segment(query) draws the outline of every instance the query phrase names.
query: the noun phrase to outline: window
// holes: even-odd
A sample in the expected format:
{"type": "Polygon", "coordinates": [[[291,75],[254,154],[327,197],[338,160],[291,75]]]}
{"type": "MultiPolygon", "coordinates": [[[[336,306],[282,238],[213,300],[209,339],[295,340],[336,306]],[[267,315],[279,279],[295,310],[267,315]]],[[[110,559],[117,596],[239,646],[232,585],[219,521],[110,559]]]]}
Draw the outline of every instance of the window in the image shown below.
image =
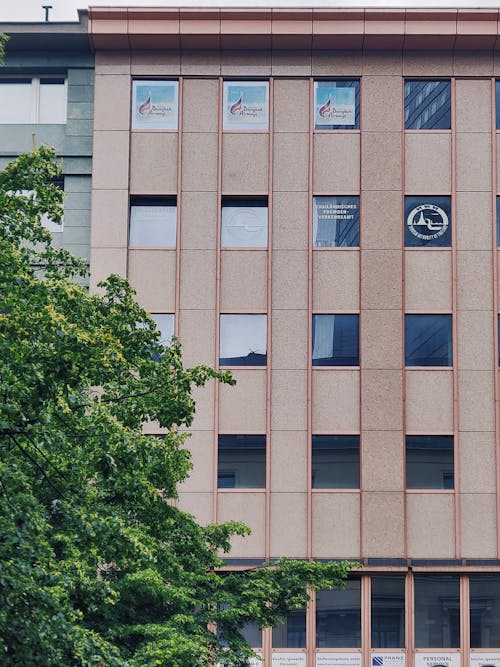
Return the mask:
{"type": "MultiPolygon", "coordinates": [[[[54,221],[46,214],[44,214],[41,219],[41,224],[49,231],[53,234],[63,232],[63,221],[61,218],[60,224],[54,221]]],[[[53,183],[63,191],[64,191],[64,178],[59,178],[52,181],[53,183]]]]}
{"type": "Polygon", "coordinates": [[[152,198],[133,198],[131,204],[130,218],[129,247],[176,247],[177,210],[174,199],[152,198]]]}
{"type": "Polygon", "coordinates": [[[13,78],[0,81],[0,124],[64,124],[66,120],[66,100],[67,96],[65,79],[61,77],[32,77],[27,78],[13,78]]]}
{"type": "Polygon", "coordinates": [[[360,579],[346,581],[345,589],[335,590],[325,590],[318,592],[316,606],[316,643],[318,648],[357,648],[361,646],[361,598],[360,579]]]}
{"type": "Polygon", "coordinates": [[[276,625],[273,629],[272,634],[272,648],[306,648],[306,610],[297,610],[290,614],[284,623],[276,625]]]}
{"type": "Polygon", "coordinates": [[[178,82],[163,80],[134,80],[132,86],[132,129],[159,130],[178,130],[178,82]]]}
{"type": "Polygon", "coordinates": [[[355,314],[319,314],[313,315],[312,330],[312,366],[359,366],[359,316],[355,314]]]}
{"type": "Polygon", "coordinates": [[[500,81],[496,81],[495,88],[495,93],[496,119],[496,129],[500,129],[500,81]]]}
{"type": "Polygon", "coordinates": [[[469,579],[470,583],[470,647],[475,648],[496,649],[500,648],[500,575],[471,575],[469,579]]]}
{"type": "MultiPolygon", "coordinates": [[[[497,247],[500,247],[500,197],[497,197],[497,201],[496,220],[497,242],[497,247]]],[[[500,113],[497,106],[497,114],[500,113]]],[[[497,90],[498,88],[498,81],[497,83],[497,90]]]]}
{"type": "Polygon", "coordinates": [[[269,83],[265,81],[225,81],[223,88],[223,130],[268,130],[269,126],[269,83]]]}
{"type": "Polygon", "coordinates": [[[160,340],[159,342],[163,345],[170,345],[172,341],[172,337],[174,336],[174,328],[175,318],[174,314],[158,313],[151,313],[150,316],[155,322],[156,326],[160,332],[160,340]]]}
{"type": "Polygon", "coordinates": [[[454,457],[453,436],[421,435],[407,435],[406,440],[406,487],[412,489],[454,489],[454,457]]]}
{"type": "Polygon", "coordinates": [[[460,602],[459,575],[434,575],[414,574],[415,603],[415,648],[458,648],[460,644],[460,602]]]}
{"type": "Polygon", "coordinates": [[[405,216],[404,231],[406,247],[450,247],[452,242],[451,219],[451,198],[447,196],[419,196],[405,196],[405,216]]]}
{"type": "Polygon", "coordinates": [[[449,80],[406,80],[405,85],[405,129],[451,129],[451,86],[449,80]]]}
{"type": "Polygon", "coordinates": [[[350,130],[359,129],[359,80],[331,80],[329,81],[315,81],[314,86],[314,130],[350,130]]]}
{"type": "Polygon", "coordinates": [[[346,488],[359,489],[359,435],[312,435],[312,488],[346,488]]]}
{"type": "Polygon", "coordinates": [[[267,316],[262,314],[225,314],[220,316],[220,365],[229,366],[265,366],[267,362],[267,316]]]}
{"type": "Polygon", "coordinates": [[[435,315],[425,314],[405,315],[405,362],[407,366],[452,366],[453,362],[452,347],[452,316],[448,314],[439,314],[435,315]]]}
{"type": "Polygon", "coordinates": [[[371,648],[405,648],[405,576],[372,576],[371,581],[371,648]]]}
{"type": "Polygon", "coordinates": [[[313,246],[318,247],[359,247],[359,196],[318,196],[314,198],[313,215],[313,246]]]}
{"type": "Polygon", "coordinates": [[[218,440],[218,488],[266,488],[266,435],[219,435],[218,440]]]}
{"type": "Polygon", "coordinates": [[[251,199],[225,198],[222,203],[222,217],[221,246],[226,247],[267,247],[268,239],[268,208],[267,201],[251,199]]]}

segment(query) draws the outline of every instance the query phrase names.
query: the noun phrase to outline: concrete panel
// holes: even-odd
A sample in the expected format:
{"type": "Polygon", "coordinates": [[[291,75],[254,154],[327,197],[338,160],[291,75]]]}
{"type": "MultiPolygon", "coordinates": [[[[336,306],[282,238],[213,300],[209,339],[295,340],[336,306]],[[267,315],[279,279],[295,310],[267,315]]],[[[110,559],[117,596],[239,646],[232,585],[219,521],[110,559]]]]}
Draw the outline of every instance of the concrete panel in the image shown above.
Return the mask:
{"type": "Polygon", "coordinates": [[[469,133],[463,132],[457,134],[456,139],[457,191],[486,191],[491,190],[491,135],[484,133],[469,133]]]}
{"type": "Polygon", "coordinates": [[[90,292],[96,292],[98,283],[106,278],[113,273],[126,277],[127,271],[127,252],[125,248],[97,248],[93,247],[91,255],[90,292]]]}
{"type": "Polygon", "coordinates": [[[461,558],[497,558],[497,527],[496,494],[461,494],[460,499],[461,546],[461,558]]]}
{"type": "Polygon", "coordinates": [[[271,435],[271,487],[274,492],[305,492],[307,488],[307,451],[308,447],[306,431],[273,431],[271,435]]]}
{"type": "Polygon", "coordinates": [[[453,432],[453,376],[452,371],[442,370],[406,370],[406,416],[407,422],[406,427],[408,432],[419,433],[432,433],[453,432]]]}
{"type": "Polygon", "coordinates": [[[186,49],[181,52],[181,74],[199,76],[219,76],[221,72],[220,55],[219,51],[210,51],[199,49],[191,51],[186,49]]]}
{"type": "Polygon", "coordinates": [[[363,131],[388,132],[400,132],[402,123],[403,83],[401,76],[377,75],[365,75],[362,82],[363,96],[363,103],[361,107],[361,120],[363,131]]]}
{"type": "Polygon", "coordinates": [[[401,249],[402,245],[403,227],[402,201],[400,192],[382,191],[364,191],[363,196],[361,231],[362,241],[364,249],[401,249]]]}
{"type": "Polygon", "coordinates": [[[185,79],[183,82],[183,132],[217,132],[218,124],[218,93],[219,85],[217,80],[201,79],[185,79]],[[196,113],[192,113],[195,108],[196,113]]]}
{"type": "Polygon", "coordinates": [[[307,333],[308,333],[308,310],[274,310],[272,314],[272,365],[273,369],[289,370],[294,369],[306,369],[308,365],[307,333]]]}
{"type": "Polygon", "coordinates": [[[293,50],[278,50],[276,49],[272,51],[272,67],[271,72],[273,76],[311,76],[311,53],[309,50],[305,51],[293,50]]]}
{"type": "Polygon", "coordinates": [[[491,308],[493,303],[492,290],[492,279],[484,279],[492,275],[492,261],[491,252],[483,251],[457,251],[457,306],[459,310],[487,310],[491,308]]]}
{"type": "Polygon", "coordinates": [[[449,559],[455,557],[454,505],[454,497],[453,493],[445,494],[436,494],[428,493],[424,494],[412,493],[407,495],[407,522],[408,558],[445,558],[449,559]]]}
{"type": "Polygon", "coordinates": [[[98,51],[95,55],[95,62],[96,74],[130,74],[130,51],[112,51],[100,52],[98,51]]]}
{"type": "Polygon", "coordinates": [[[390,492],[403,491],[405,486],[404,477],[404,443],[402,433],[386,431],[365,431],[361,439],[362,485],[364,491],[381,491],[390,492]]]}
{"type": "Polygon", "coordinates": [[[307,263],[308,259],[306,251],[273,251],[273,272],[272,295],[272,305],[273,309],[307,309],[308,305],[308,288],[306,279],[307,273],[307,263]],[[302,277],[301,281],[297,277],[302,277]]]}
{"type": "Polygon", "coordinates": [[[313,76],[326,76],[331,77],[333,71],[336,76],[348,77],[361,75],[362,53],[359,51],[314,50],[312,54],[312,72],[313,76]]]}
{"type": "Polygon", "coordinates": [[[401,252],[393,250],[369,250],[362,253],[361,260],[361,278],[362,282],[361,293],[361,309],[396,309],[402,307],[402,257],[401,252]]]}
{"type": "Polygon", "coordinates": [[[481,76],[493,77],[493,52],[485,51],[477,51],[472,59],[470,51],[455,51],[454,54],[453,70],[454,76],[472,76],[476,77],[481,76]]]}
{"type": "Polygon", "coordinates": [[[456,197],[457,239],[456,239],[458,250],[491,250],[492,244],[492,204],[491,193],[459,192],[456,197]]]}
{"type": "Polygon", "coordinates": [[[363,370],[362,383],[361,387],[362,425],[362,430],[402,430],[403,407],[402,402],[402,371],[390,370],[363,370]]]}
{"type": "Polygon", "coordinates": [[[175,250],[129,250],[128,261],[128,280],[137,292],[136,298],[142,307],[151,312],[173,312],[175,308],[175,250]]]}
{"type": "Polygon", "coordinates": [[[312,426],[313,432],[330,432],[337,433],[359,431],[359,402],[360,398],[359,371],[355,370],[313,370],[312,379],[312,426]]]}
{"type": "Polygon", "coordinates": [[[196,309],[201,308],[213,308],[215,303],[215,252],[210,250],[181,250],[180,291],[180,298],[181,308],[192,308],[196,309]]]}
{"type": "Polygon", "coordinates": [[[306,408],[307,390],[307,375],[306,371],[296,370],[274,370],[272,374],[272,403],[271,426],[273,430],[305,430],[307,422],[306,408]]]}
{"type": "Polygon", "coordinates": [[[308,132],[309,128],[309,80],[277,79],[274,83],[273,95],[274,125],[274,132],[308,132]]]}
{"type": "Polygon", "coordinates": [[[216,323],[215,310],[204,309],[194,310],[181,310],[179,317],[179,335],[183,348],[183,361],[185,365],[191,366],[203,363],[214,366],[216,354],[215,345],[216,323]],[[199,334],[203,331],[203,335],[199,334]]]}
{"type": "Polygon", "coordinates": [[[378,557],[395,558],[404,556],[404,493],[381,493],[363,492],[362,507],[363,557],[378,557]]]}
{"type": "Polygon", "coordinates": [[[458,439],[459,453],[459,487],[462,494],[494,493],[496,488],[495,459],[495,438],[493,432],[467,432],[461,431],[458,439]]]}
{"type": "Polygon", "coordinates": [[[129,199],[127,190],[95,190],[93,194],[93,202],[91,236],[91,244],[95,247],[114,247],[125,248],[128,243],[128,219],[129,199]]]}
{"type": "Polygon", "coordinates": [[[222,312],[245,309],[249,311],[267,308],[267,251],[254,251],[232,250],[230,251],[222,251],[221,258],[220,308],[222,312]]]}
{"type": "Polygon", "coordinates": [[[219,392],[219,432],[224,433],[265,433],[266,429],[266,370],[233,370],[232,374],[237,383],[236,386],[221,385],[219,392]]]}
{"type": "Polygon", "coordinates": [[[313,493],[312,513],[313,521],[313,558],[360,558],[360,493],[313,493]]]}
{"type": "Polygon", "coordinates": [[[490,369],[496,365],[493,341],[493,313],[490,311],[458,311],[457,316],[457,323],[458,367],[462,369],[473,370],[486,370],[490,369]]]}
{"type": "Polygon", "coordinates": [[[160,51],[135,50],[131,52],[131,71],[132,75],[145,76],[159,75],[163,76],[180,75],[180,55],[173,50],[167,51],[160,51]]]}
{"type": "Polygon", "coordinates": [[[397,133],[386,133],[375,132],[364,135],[362,149],[362,190],[400,190],[402,186],[401,177],[401,135],[397,133]],[[381,170],[381,165],[385,166],[381,170]]]}
{"type": "Polygon", "coordinates": [[[271,73],[271,55],[269,51],[243,50],[228,50],[224,49],[221,53],[221,74],[224,76],[248,76],[252,77],[261,76],[269,76],[271,73]]]}
{"type": "Polygon", "coordinates": [[[468,80],[460,79],[456,81],[456,132],[491,132],[491,81],[485,80],[468,80]]]}
{"type": "Polygon", "coordinates": [[[403,322],[401,310],[364,310],[361,317],[362,321],[360,333],[361,362],[364,369],[399,369],[402,363],[403,345],[402,322],[403,322]]]}
{"type": "Polygon", "coordinates": [[[307,557],[307,495],[303,493],[271,493],[271,515],[270,519],[271,535],[271,542],[270,547],[271,557],[298,557],[303,558],[307,557]],[[290,530],[290,517],[293,517],[293,530],[290,530]]]}
{"type": "Polygon", "coordinates": [[[212,508],[212,493],[200,493],[184,492],[179,494],[178,507],[182,510],[193,515],[198,522],[202,525],[206,525],[213,523],[212,508]]]}
{"type": "Polygon", "coordinates": [[[355,311],[359,309],[359,251],[319,251],[313,253],[313,309],[320,311],[340,312],[344,310],[351,310],[355,311]]]}
{"type": "Polygon", "coordinates": [[[405,253],[405,307],[407,311],[419,311],[423,312],[442,311],[452,311],[452,257],[450,251],[442,250],[414,249],[405,253]]]}
{"type": "Polygon", "coordinates": [[[197,192],[211,192],[217,190],[217,134],[213,133],[190,133],[184,132],[182,136],[182,149],[183,153],[182,174],[182,187],[184,191],[197,192]]]}
{"type": "Polygon", "coordinates": [[[451,77],[453,73],[453,65],[452,54],[448,51],[436,51],[432,52],[412,51],[406,51],[403,57],[403,70],[404,76],[423,77],[429,77],[442,76],[451,77]]]}
{"type": "Polygon", "coordinates": [[[129,131],[95,131],[94,137],[93,180],[93,189],[128,189],[129,143],[129,131]]]}
{"type": "Polygon", "coordinates": [[[215,249],[216,245],[217,231],[217,196],[215,192],[183,192],[181,200],[181,218],[180,222],[181,246],[184,249],[215,249]]]}
{"type": "Polygon", "coordinates": [[[265,516],[264,512],[265,500],[265,494],[247,492],[235,493],[218,493],[218,522],[234,520],[244,522],[251,530],[251,535],[244,537],[233,537],[232,542],[232,549],[225,557],[236,558],[240,557],[249,558],[265,557],[265,516]]]}
{"type": "Polygon", "coordinates": [[[130,124],[131,90],[131,80],[129,75],[96,75],[95,80],[95,104],[94,111],[95,117],[94,130],[129,130],[130,124]]]}
{"type": "Polygon", "coordinates": [[[190,450],[193,466],[188,478],[179,486],[179,492],[212,492],[214,485],[214,437],[212,431],[197,431],[191,432],[191,436],[187,439],[185,447],[190,450]]]}
{"type": "MultiPolygon", "coordinates": [[[[267,133],[233,133],[225,132],[223,136],[222,163],[222,189],[224,194],[265,194],[268,190],[268,157],[269,141],[267,133]]],[[[213,160],[213,154],[206,159],[213,160]]]]}
{"type": "Polygon", "coordinates": [[[285,133],[275,134],[274,139],[274,179],[273,186],[275,191],[285,192],[292,191],[307,191],[308,187],[309,134],[305,133],[285,133]]]}
{"type": "MultiPolygon", "coordinates": [[[[196,413],[192,425],[189,429],[192,433],[197,430],[202,431],[209,431],[213,437],[214,417],[214,387],[215,383],[211,382],[204,387],[193,387],[192,394],[196,404],[196,413]]],[[[185,347],[183,350],[183,360],[186,366],[191,366],[194,364],[186,363],[185,347]]],[[[191,317],[196,311],[185,311],[191,317]]],[[[199,362],[205,363],[203,359],[199,362]]],[[[198,311],[206,313],[208,311],[198,311]]],[[[188,445],[189,448],[189,440],[188,445]]]]}
{"type": "Polygon", "coordinates": [[[315,133],[314,138],[313,179],[313,193],[336,194],[354,194],[360,191],[360,136],[356,134],[315,133]]]}
{"type": "Polygon", "coordinates": [[[283,250],[306,250],[308,242],[308,231],[306,222],[308,218],[308,195],[304,192],[275,192],[273,195],[273,217],[272,221],[273,241],[273,248],[283,250]]]}
{"type": "Polygon", "coordinates": [[[391,50],[370,50],[366,49],[363,54],[363,68],[362,70],[363,76],[370,75],[391,75],[402,74],[402,52],[399,50],[389,51],[391,50]]]}
{"type": "Polygon", "coordinates": [[[459,401],[458,405],[460,421],[459,422],[459,429],[465,431],[494,431],[494,418],[493,395],[494,397],[493,375],[491,371],[459,370],[458,377],[458,390],[459,401]]]}
{"type": "Polygon", "coordinates": [[[130,194],[155,194],[159,195],[170,194],[175,194],[177,190],[177,153],[178,137],[177,133],[157,132],[132,132],[131,139],[130,194]]]}
{"type": "Polygon", "coordinates": [[[422,131],[417,133],[405,133],[405,190],[407,194],[440,193],[447,193],[451,191],[451,133],[427,133],[422,131]]]}

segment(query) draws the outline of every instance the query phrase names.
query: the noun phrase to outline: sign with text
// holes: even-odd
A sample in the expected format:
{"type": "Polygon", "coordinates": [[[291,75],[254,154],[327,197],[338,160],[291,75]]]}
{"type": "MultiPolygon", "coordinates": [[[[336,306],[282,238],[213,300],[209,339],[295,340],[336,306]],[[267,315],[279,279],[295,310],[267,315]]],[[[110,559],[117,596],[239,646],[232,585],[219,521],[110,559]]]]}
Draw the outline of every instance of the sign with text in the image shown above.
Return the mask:
{"type": "Polygon", "coordinates": [[[316,667],[361,667],[362,661],[361,653],[339,653],[325,652],[325,653],[316,653],[316,667]]]}
{"type": "Polygon", "coordinates": [[[314,105],[315,117],[315,129],[325,129],[339,127],[356,128],[356,90],[354,86],[341,85],[337,82],[324,82],[315,82],[315,101],[314,105]]]}
{"type": "Polygon", "coordinates": [[[354,247],[359,246],[359,196],[315,196],[314,200],[313,215],[313,242],[315,247],[354,247]]]}
{"type": "Polygon", "coordinates": [[[269,83],[264,81],[225,81],[223,95],[223,130],[267,130],[269,126],[269,83]]]}
{"type": "Polygon", "coordinates": [[[137,80],[133,82],[132,97],[132,129],[158,130],[176,130],[178,126],[178,81],[137,80]]]}
{"type": "Polygon", "coordinates": [[[306,667],[306,653],[293,653],[272,653],[272,667],[306,667]]]}
{"type": "Polygon", "coordinates": [[[405,196],[405,247],[412,247],[427,246],[440,247],[451,246],[451,198],[447,196],[405,196]]]}
{"type": "Polygon", "coordinates": [[[500,653],[476,653],[474,652],[470,654],[470,667],[500,667],[500,653]]]}
{"type": "Polygon", "coordinates": [[[419,652],[415,654],[415,667],[460,667],[461,661],[461,657],[459,653],[449,653],[427,652],[419,652]]]}
{"type": "Polygon", "coordinates": [[[404,652],[386,652],[372,651],[371,656],[371,667],[405,667],[406,661],[406,656],[404,652]]]}

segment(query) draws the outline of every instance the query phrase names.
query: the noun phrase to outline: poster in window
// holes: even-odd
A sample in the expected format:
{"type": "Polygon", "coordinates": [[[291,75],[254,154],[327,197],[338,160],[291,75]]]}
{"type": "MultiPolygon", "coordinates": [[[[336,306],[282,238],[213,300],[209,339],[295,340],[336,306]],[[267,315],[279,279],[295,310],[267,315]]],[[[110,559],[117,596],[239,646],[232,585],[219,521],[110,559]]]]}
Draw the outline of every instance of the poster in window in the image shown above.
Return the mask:
{"type": "Polygon", "coordinates": [[[451,221],[451,198],[447,196],[405,196],[405,207],[404,230],[406,247],[450,247],[452,242],[451,221]]]}
{"type": "Polygon", "coordinates": [[[261,81],[225,81],[224,85],[223,106],[223,129],[228,130],[267,130],[269,126],[269,82],[261,81]]]}
{"type": "Polygon", "coordinates": [[[329,85],[328,82],[315,82],[315,99],[314,103],[315,115],[315,129],[328,129],[328,127],[336,127],[340,126],[355,129],[357,124],[356,121],[356,88],[352,86],[340,86],[333,82],[329,85]]]}
{"type": "Polygon", "coordinates": [[[470,667],[500,667],[500,653],[486,653],[472,652],[470,655],[470,667]]]}
{"type": "Polygon", "coordinates": [[[267,247],[268,214],[268,210],[267,206],[256,206],[241,204],[243,205],[223,205],[222,210],[222,221],[221,242],[223,247],[267,247]]]}
{"type": "MultiPolygon", "coordinates": [[[[250,657],[248,663],[249,667],[263,667],[263,659],[261,655],[257,654],[258,655],[254,657],[250,657]]],[[[217,663],[217,667],[222,667],[221,663],[217,663]]]]}
{"type": "Polygon", "coordinates": [[[272,667],[306,667],[307,662],[305,653],[295,652],[291,652],[287,653],[272,653],[272,667]]]}
{"type": "Polygon", "coordinates": [[[325,652],[316,654],[316,667],[361,667],[362,661],[361,653],[357,652],[349,653],[343,653],[325,652]]]}
{"type": "Polygon", "coordinates": [[[157,130],[176,130],[178,126],[178,81],[137,80],[133,82],[132,99],[132,129],[157,130]]]}
{"type": "Polygon", "coordinates": [[[415,667],[460,667],[461,661],[461,657],[459,653],[420,652],[417,652],[415,655],[415,667]]]}
{"type": "Polygon", "coordinates": [[[313,217],[313,242],[315,247],[359,247],[359,196],[319,196],[314,198],[313,217]]]}
{"type": "Polygon", "coordinates": [[[129,243],[129,247],[175,247],[176,243],[177,208],[173,205],[132,205],[130,216],[129,243]]]}
{"type": "Polygon", "coordinates": [[[406,656],[404,652],[386,652],[372,651],[371,656],[371,667],[405,667],[406,661],[406,656]]]}

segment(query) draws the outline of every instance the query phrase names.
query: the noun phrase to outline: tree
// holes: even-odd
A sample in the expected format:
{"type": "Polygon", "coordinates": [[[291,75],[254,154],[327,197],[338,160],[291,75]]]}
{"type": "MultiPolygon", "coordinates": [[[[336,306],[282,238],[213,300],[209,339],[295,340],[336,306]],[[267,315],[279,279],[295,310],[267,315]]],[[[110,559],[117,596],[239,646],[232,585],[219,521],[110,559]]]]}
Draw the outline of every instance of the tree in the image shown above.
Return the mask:
{"type": "Polygon", "coordinates": [[[186,477],[192,464],[185,443],[195,408],[190,389],[212,380],[232,384],[231,374],[200,366],[186,370],[182,364],[180,343],[163,348],[153,321],[134,300],[134,292],[124,279],[111,275],[101,286],[101,294],[90,295],[77,282],[86,273],[86,265],[66,251],[52,247],[50,233],[40,224],[43,213],[58,221],[62,213],[61,192],[51,180],[59,173],[52,149],[43,148],[20,157],[0,174],[0,570],[0,664],[20,666],[200,667],[216,661],[226,665],[245,665],[250,652],[239,631],[248,620],[270,627],[307,602],[306,588],[339,587],[353,563],[282,562],[241,573],[220,573],[220,553],[229,551],[231,536],[247,534],[247,527],[235,522],[204,527],[172,504],[178,483],[186,477]],[[142,434],[143,424],[151,419],[167,430],[162,438],[142,434]]]}

